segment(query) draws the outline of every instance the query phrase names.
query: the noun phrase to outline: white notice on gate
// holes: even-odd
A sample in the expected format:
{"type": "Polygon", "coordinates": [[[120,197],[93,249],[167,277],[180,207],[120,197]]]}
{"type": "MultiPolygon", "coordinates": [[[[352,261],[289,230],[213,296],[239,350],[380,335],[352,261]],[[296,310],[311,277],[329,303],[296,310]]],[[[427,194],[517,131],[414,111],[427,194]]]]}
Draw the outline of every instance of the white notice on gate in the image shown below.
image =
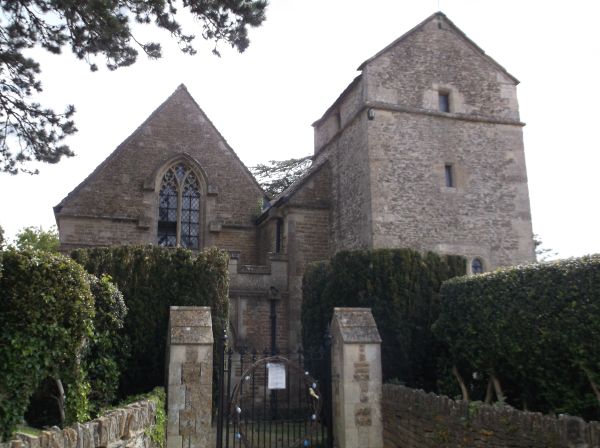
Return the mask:
{"type": "Polygon", "coordinates": [[[285,365],[282,363],[267,363],[268,375],[268,390],[281,389],[286,389],[286,376],[285,365]]]}

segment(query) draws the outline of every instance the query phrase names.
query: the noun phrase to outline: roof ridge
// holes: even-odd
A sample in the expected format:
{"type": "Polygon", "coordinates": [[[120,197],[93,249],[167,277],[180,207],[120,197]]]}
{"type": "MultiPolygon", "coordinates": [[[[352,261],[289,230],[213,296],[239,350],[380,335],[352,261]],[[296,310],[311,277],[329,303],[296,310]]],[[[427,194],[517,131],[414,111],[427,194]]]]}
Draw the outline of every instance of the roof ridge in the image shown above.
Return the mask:
{"type": "Polygon", "coordinates": [[[145,120],[108,155],[93,171],[61,200],[57,205],[53,207],[55,214],[60,211],[73,196],[78,192],[91,180],[112,160],[121,152],[126,145],[128,143],[134,138],[147,123],[161,111],[173,96],[180,90],[185,90],[187,93],[187,89],[182,82],[148,117],[145,120]]]}
{"type": "Polygon", "coordinates": [[[181,83],[143,122],[110,153],[93,171],[70,192],[53,208],[55,213],[59,213],[62,208],[88,183],[103,170],[108,163],[120,154],[130,141],[161,111],[178,92],[184,92],[192,101],[202,115],[225,144],[228,149],[234,156],[261,192],[265,194],[263,189],[255,178],[214,124],[189,92],[185,84],[181,83]]]}
{"type": "Polygon", "coordinates": [[[250,178],[260,190],[266,198],[266,194],[263,189],[249,169],[245,164],[239,157],[235,151],[228,142],[218,129],[203,110],[194,98],[188,91],[184,84],[181,84],[178,88],[183,88],[207,121],[214,129],[219,137],[220,137],[227,147],[230,152],[234,155],[235,159],[239,162],[250,178]]]}
{"type": "Polygon", "coordinates": [[[323,161],[317,164],[312,164],[309,169],[278,195],[270,201],[272,207],[278,206],[282,202],[292,197],[308,179],[322,169],[322,167],[328,163],[328,159],[324,159],[323,161]]]}
{"type": "Polygon", "coordinates": [[[406,32],[369,58],[362,62],[356,70],[362,71],[365,65],[369,63],[399,43],[424,26],[428,22],[436,18],[445,20],[457,34],[461,37],[479,53],[517,84],[519,84],[519,80],[511,74],[500,64],[491,57],[469,37],[441,11],[437,11],[406,32]]]}

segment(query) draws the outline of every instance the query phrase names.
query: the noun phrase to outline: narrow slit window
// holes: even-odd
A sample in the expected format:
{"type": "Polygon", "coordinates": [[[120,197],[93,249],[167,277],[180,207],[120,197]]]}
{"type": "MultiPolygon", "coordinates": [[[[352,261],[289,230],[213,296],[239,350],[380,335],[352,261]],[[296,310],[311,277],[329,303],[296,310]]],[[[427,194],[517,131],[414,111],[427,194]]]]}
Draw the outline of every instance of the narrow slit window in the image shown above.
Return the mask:
{"type": "Polygon", "coordinates": [[[276,226],[275,247],[275,253],[279,254],[280,253],[282,252],[282,248],[283,228],[283,220],[284,219],[278,218],[276,222],[276,226]]]}
{"type": "Polygon", "coordinates": [[[445,183],[446,187],[455,187],[453,168],[454,167],[450,164],[446,164],[445,167],[445,183]]]}
{"type": "Polygon", "coordinates": [[[450,112],[450,102],[449,93],[440,92],[438,93],[439,103],[439,111],[444,112],[450,112]]]}

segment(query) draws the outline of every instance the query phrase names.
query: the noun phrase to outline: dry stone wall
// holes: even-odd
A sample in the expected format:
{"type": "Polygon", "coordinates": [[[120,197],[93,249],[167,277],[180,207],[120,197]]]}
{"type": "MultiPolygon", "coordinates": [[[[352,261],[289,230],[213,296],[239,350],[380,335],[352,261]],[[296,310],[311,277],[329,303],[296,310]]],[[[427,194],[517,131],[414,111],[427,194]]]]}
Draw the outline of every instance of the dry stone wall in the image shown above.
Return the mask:
{"type": "Polygon", "coordinates": [[[384,433],[384,448],[422,448],[437,447],[460,448],[475,448],[479,447],[494,448],[585,448],[600,447],[600,422],[585,423],[581,418],[566,416],[545,416],[539,413],[525,412],[509,407],[501,407],[463,402],[397,385],[385,384],[383,388],[382,410],[384,433]]]}
{"type": "Polygon", "coordinates": [[[150,438],[147,430],[153,427],[156,422],[156,402],[144,400],[129,405],[123,408],[113,410],[94,420],[62,429],[55,427],[49,430],[43,431],[37,436],[31,436],[19,434],[16,439],[9,442],[0,444],[0,448],[156,448],[157,446],[150,438]]]}

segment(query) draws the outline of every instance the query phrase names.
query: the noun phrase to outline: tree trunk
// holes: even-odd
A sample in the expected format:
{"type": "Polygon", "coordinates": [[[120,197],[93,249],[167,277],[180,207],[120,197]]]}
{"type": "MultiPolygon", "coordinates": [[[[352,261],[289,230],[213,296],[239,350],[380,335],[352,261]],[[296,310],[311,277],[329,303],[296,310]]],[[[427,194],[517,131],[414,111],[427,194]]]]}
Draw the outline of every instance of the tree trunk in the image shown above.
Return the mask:
{"type": "Polygon", "coordinates": [[[596,397],[599,403],[600,403],[600,390],[597,385],[594,381],[590,373],[587,369],[583,369],[585,372],[589,382],[596,397]]]}
{"type": "Polygon", "coordinates": [[[60,418],[61,427],[63,427],[66,419],[65,414],[65,395],[64,390],[61,379],[54,379],[55,383],[57,392],[57,396],[54,397],[57,402],[58,408],[59,408],[60,418]]]}
{"type": "Polygon", "coordinates": [[[492,403],[493,395],[493,385],[491,377],[488,380],[487,386],[486,390],[485,401],[486,404],[490,404],[492,403]]]}
{"type": "Polygon", "coordinates": [[[462,397],[464,401],[469,401],[469,395],[468,390],[458,370],[455,365],[453,365],[452,372],[456,378],[460,386],[462,394],[462,397]]]}
{"type": "Polygon", "coordinates": [[[494,375],[492,373],[491,378],[498,401],[504,402],[506,398],[503,393],[499,379],[494,375]]]}

